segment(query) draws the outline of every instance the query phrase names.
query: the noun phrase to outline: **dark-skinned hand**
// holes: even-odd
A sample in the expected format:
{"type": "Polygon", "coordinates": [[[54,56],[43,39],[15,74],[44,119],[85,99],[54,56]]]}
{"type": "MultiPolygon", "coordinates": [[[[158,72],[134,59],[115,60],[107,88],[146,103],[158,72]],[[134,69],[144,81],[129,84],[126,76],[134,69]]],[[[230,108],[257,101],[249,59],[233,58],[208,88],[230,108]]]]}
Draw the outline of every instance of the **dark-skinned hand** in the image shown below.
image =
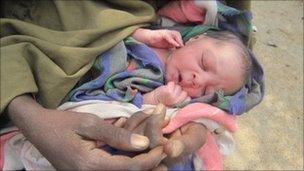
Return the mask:
{"type": "MultiPolygon", "coordinates": [[[[148,137],[150,141],[150,145],[149,148],[154,148],[158,146],[164,146],[164,151],[168,156],[163,160],[161,164],[154,168],[153,170],[166,170],[168,166],[175,164],[182,161],[186,157],[192,154],[200,148],[204,144],[206,135],[206,128],[204,125],[192,122],[189,123],[176,130],[165,138],[161,130],[168,124],[169,120],[165,120],[165,107],[162,105],[157,105],[155,110],[153,111],[151,116],[145,113],[151,113],[151,111],[142,112],[138,112],[134,114],[123,123],[119,124],[122,127],[135,133],[143,135],[148,137]]],[[[121,123],[121,120],[117,121],[121,123]]],[[[134,155],[138,153],[134,153],[134,155]]]]}
{"type": "Polygon", "coordinates": [[[8,114],[14,123],[21,131],[24,135],[51,163],[56,169],[63,170],[148,170],[154,168],[161,162],[163,151],[163,147],[159,146],[150,150],[132,157],[117,155],[113,156],[98,148],[97,142],[101,141],[115,148],[127,151],[140,151],[144,150],[149,146],[149,142],[148,138],[134,133],[126,129],[117,127],[107,123],[98,117],[90,114],[46,109],[41,106],[28,95],[21,95],[12,100],[8,107],[8,114]]]}

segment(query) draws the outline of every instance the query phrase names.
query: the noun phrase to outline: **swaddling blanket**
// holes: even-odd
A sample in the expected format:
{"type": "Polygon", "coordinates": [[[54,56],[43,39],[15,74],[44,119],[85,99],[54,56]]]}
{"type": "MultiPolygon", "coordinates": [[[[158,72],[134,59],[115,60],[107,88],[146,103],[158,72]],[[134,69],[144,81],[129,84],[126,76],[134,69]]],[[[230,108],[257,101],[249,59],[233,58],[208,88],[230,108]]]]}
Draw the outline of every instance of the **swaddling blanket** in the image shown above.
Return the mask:
{"type": "Polygon", "coordinates": [[[100,55],[97,58],[91,70],[92,70],[93,74],[88,76],[88,80],[83,80],[78,83],[80,86],[71,91],[70,96],[70,101],[95,100],[104,100],[111,101],[115,100],[123,102],[130,102],[140,108],[143,103],[143,99],[142,94],[151,91],[164,83],[163,75],[164,70],[162,64],[154,52],[144,44],[137,42],[133,39],[129,38],[128,40],[119,42],[118,44],[100,55]]]}

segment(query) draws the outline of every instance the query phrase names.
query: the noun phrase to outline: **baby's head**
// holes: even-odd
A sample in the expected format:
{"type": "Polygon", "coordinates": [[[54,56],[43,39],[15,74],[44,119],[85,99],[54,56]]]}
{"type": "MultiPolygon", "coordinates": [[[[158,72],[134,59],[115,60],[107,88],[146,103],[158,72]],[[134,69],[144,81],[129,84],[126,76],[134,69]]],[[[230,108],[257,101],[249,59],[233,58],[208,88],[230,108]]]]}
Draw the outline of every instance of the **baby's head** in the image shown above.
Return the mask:
{"type": "Polygon", "coordinates": [[[227,31],[218,31],[199,35],[192,38],[185,43],[185,46],[172,52],[171,58],[166,61],[166,82],[172,81],[181,86],[183,90],[187,92],[190,97],[200,97],[200,96],[213,93],[218,90],[223,90],[225,94],[232,94],[239,90],[246,82],[251,69],[251,61],[247,49],[238,37],[227,31]]]}

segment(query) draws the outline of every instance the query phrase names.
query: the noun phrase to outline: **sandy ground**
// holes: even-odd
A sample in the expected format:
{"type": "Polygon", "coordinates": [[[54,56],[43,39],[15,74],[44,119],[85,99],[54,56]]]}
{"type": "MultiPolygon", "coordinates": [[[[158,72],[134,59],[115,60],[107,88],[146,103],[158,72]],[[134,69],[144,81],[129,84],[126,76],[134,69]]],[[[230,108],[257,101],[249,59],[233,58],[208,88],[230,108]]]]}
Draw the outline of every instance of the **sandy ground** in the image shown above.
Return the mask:
{"type": "Polygon", "coordinates": [[[253,49],[263,66],[265,73],[266,95],[261,104],[246,114],[242,115],[239,119],[239,131],[234,135],[237,143],[235,153],[225,158],[225,169],[232,170],[303,170],[303,1],[257,1],[252,0],[252,11],[254,19],[253,24],[259,29],[254,35],[256,42],[253,49]],[[277,45],[276,48],[266,44],[270,41],[277,45]]]}

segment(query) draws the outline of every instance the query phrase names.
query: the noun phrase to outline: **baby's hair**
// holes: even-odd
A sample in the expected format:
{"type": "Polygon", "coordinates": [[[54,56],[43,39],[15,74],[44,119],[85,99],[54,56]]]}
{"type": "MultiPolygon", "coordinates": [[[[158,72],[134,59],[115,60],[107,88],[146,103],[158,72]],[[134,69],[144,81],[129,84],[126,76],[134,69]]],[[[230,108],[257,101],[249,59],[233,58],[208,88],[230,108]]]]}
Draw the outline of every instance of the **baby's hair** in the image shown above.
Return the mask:
{"type": "Polygon", "coordinates": [[[217,43],[221,44],[222,43],[231,43],[237,47],[240,52],[241,56],[242,68],[244,72],[243,71],[242,84],[243,82],[242,86],[244,86],[249,78],[252,68],[252,64],[250,56],[247,48],[240,39],[239,37],[228,31],[211,31],[207,33],[206,36],[214,39],[219,41],[217,43]]]}

